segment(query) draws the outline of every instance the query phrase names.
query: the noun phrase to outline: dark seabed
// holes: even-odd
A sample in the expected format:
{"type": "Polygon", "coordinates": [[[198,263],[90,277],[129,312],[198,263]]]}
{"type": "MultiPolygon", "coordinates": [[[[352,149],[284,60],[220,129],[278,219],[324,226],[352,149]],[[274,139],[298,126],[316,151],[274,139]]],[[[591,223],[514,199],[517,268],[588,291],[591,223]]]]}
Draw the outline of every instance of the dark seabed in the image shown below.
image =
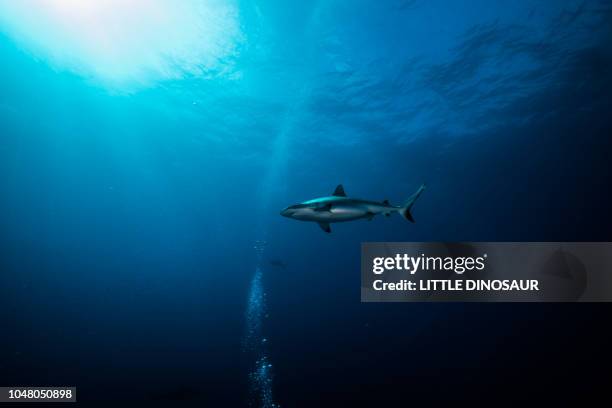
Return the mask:
{"type": "Polygon", "coordinates": [[[561,304],[360,304],[360,242],[380,241],[611,241],[612,51],[612,3],[608,1],[321,1],[317,2],[243,1],[187,1],[175,11],[157,0],[168,31],[151,30],[146,12],[132,25],[127,23],[70,42],[55,29],[25,15],[45,16],[45,10],[27,11],[27,2],[0,5],[0,379],[0,385],[77,385],[80,404],[109,406],[122,399],[142,406],[277,407],[440,405],[453,402],[526,403],[535,395],[563,405],[585,396],[607,395],[612,359],[608,306],[561,304]],[[316,225],[282,218],[278,212],[289,204],[328,194],[341,182],[349,195],[400,204],[424,182],[428,187],[414,207],[415,225],[396,216],[334,225],[332,234],[324,234],[316,225]],[[107,35],[116,41],[90,44],[107,35]]]}

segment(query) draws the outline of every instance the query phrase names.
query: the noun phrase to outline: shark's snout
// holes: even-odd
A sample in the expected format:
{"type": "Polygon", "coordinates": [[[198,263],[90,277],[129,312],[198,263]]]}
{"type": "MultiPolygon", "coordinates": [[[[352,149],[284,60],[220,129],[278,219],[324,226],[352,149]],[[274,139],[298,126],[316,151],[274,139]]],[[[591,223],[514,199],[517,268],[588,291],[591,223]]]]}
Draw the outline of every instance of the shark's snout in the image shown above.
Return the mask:
{"type": "Polygon", "coordinates": [[[294,210],[290,207],[284,208],[286,209],[281,210],[280,215],[287,217],[291,217],[291,214],[292,216],[294,210]]]}

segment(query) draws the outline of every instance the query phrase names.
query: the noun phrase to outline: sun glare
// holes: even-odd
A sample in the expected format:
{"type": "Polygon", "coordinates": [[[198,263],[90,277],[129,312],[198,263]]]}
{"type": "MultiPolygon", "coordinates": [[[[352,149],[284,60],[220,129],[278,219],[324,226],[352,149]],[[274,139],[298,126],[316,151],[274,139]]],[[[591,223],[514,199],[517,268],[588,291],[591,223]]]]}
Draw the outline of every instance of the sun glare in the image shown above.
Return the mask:
{"type": "Polygon", "coordinates": [[[241,36],[237,5],[231,1],[209,0],[22,0],[0,2],[0,29],[31,54],[46,61],[57,70],[68,70],[91,79],[106,86],[131,88],[148,86],[160,81],[178,79],[188,76],[206,76],[222,74],[231,68],[232,57],[236,55],[241,36]]]}

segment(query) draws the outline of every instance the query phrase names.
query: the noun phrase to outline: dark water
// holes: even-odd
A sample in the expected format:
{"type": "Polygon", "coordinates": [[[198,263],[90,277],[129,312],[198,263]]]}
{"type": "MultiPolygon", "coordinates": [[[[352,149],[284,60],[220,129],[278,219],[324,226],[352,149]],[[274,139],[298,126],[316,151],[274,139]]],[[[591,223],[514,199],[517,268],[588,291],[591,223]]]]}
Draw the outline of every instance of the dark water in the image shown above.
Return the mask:
{"type": "Polygon", "coordinates": [[[198,73],[186,72],[179,78],[154,78],[136,86],[110,84],[30,50],[8,26],[6,17],[0,19],[0,322],[0,385],[77,385],[81,403],[118,401],[169,406],[181,401],[190,406],[355,406],[361,403],[434,403],[488,399],[498,390],[522,389],[503,401],[521,400],[535,393],[563,391],[562,401],[597,391],[609,378],[603,369],[610,360],[609,336],[604,332],[610,308],[566,305],[359,304],[359,254],[362,241],[416,241],[611,240],[610,153],[612,134],[612,4],[603,1],[427,2],[417,1],[376,2],[236,2],[241,33],[235,52],[198,73]],[[423,182],[429,186],[414,208],[415,225],[396,217],[335,225],[332,234],[325,234],[315,225],[279,217],[278,211],[289,204],[330,193],[341,182],[350,196],[401,203],[423,182]],[[271,365],[266,373],[253,377],[261,358],[271,365]],[[262,291],[253,298],[254,284],[262,291]]]}

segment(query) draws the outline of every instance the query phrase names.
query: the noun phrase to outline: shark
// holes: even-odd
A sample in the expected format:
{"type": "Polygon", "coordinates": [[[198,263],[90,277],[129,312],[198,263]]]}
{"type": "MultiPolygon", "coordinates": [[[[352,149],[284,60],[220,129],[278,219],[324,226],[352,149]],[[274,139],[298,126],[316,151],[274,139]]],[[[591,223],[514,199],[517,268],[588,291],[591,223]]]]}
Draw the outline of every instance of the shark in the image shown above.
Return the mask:
{"type": "Polygon", "coordinates": [[[399,213],[407,220],[414,223],[415,222],[411,212],[413,205],[425,188],[424,184],[401,206],[395,206],[390,204],[388,200],[384,200],[380,202],[351,198],[346,195],[343,185],[339,184],[336,188],[332,195],[313,199],[289,206],[281,211],[280,215],[296,220],[314,222],[318,224],[322,230],[327,233],[331,233],[330,223],[354,221],[360,219],[372,220],[377,214],[382,214],[388,217],[393,213],[399,213]]]}

